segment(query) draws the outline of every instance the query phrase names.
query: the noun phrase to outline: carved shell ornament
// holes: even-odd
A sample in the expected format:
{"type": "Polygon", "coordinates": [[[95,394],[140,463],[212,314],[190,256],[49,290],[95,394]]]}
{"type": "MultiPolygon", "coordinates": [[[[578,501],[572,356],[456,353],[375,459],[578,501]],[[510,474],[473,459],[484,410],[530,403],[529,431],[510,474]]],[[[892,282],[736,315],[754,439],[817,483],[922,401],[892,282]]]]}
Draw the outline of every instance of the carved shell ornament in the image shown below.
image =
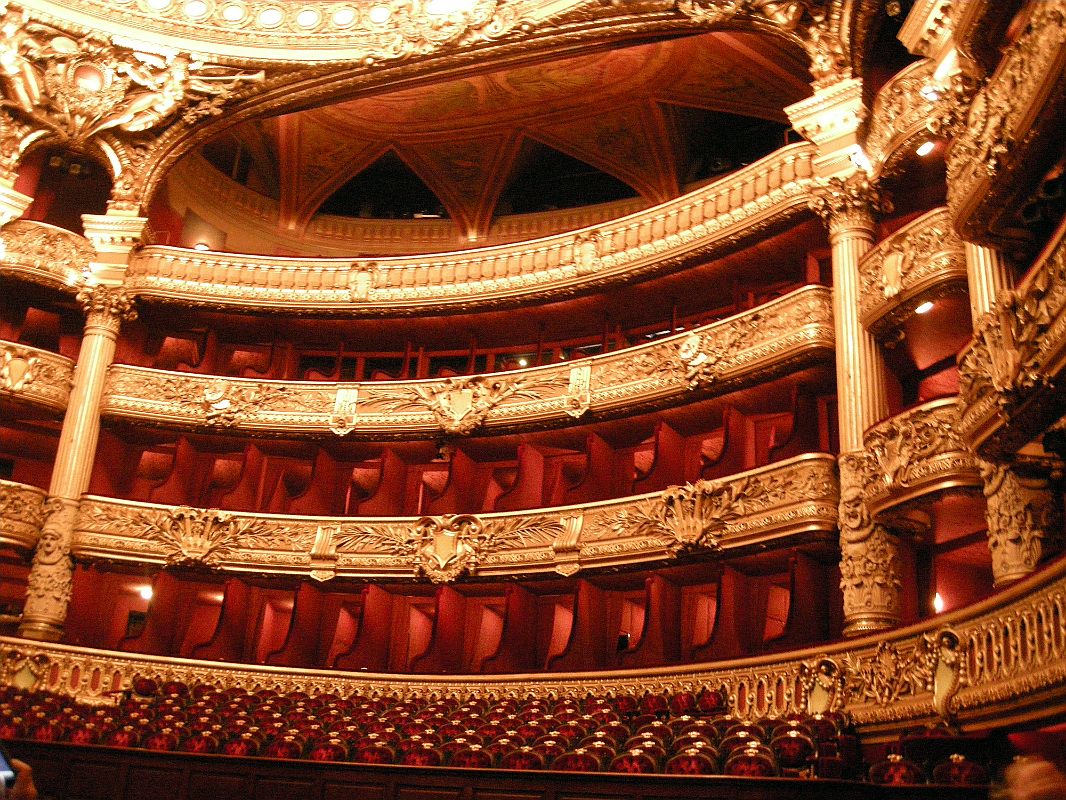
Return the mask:
{"type": "Polygon", "coordinates": [[[0,367],[0,389],[12,392],[18,392],[28,387],[36,378],[35,370],[39,359],[23,351],[21,352],[8,348],[4,350],[0,367]]]}

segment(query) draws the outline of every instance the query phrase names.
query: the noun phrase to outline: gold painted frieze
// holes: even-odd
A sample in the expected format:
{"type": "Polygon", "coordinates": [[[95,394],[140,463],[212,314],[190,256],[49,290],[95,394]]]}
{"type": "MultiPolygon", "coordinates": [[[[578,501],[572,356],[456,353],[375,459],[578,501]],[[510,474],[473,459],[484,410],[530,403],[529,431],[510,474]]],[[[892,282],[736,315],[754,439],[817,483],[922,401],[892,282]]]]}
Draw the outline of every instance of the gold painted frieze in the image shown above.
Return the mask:
{"type": "Polygon", "coordinates": [[[0,545],[12,546],[29,550],[35,546],[46,515],[46,492],[39,488],[11,481],[0,479],[0,545]]]}
{"type": "Polygon", "coordinates": [[[74,364],[72,360],[49,351],[17,343],[0,340],[0,397],[55,411],[65,411],[73,378],[74,364]]]}

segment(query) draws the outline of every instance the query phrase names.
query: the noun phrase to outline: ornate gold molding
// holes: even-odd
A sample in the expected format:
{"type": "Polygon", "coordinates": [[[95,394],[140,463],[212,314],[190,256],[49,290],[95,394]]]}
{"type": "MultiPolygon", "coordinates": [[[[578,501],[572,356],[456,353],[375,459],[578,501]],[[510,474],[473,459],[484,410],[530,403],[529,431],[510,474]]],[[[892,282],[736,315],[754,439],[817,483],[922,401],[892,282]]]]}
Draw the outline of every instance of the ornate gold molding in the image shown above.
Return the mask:
{"type": "Polygon", "coordinates": [[[81,286],[86,272],[95,255],[95,249],[85,238],[74,233],[45,223],[18,219],[10,222],[0,228],[0,275],[12,275],[28,281],[65,292],[75,293],[81,286]]]}
{"type": "Polygon", "coordinates": [[[437,311],[507,306],[540,298],[560,297],[672,269],[683,260],[732,248],[769,226],[803,213],[812,179],[814,146],[804,142],[786,147],[740,171],[667,203],[588,229],[510,245],[424,257],[377,258],[368,260],[302,259],[203,252],[169,247],[148,247],[132,255],[125,283],[127,290],[141,297],[194,306],[353,315],[413,315],[437,311]],[[583,255],[583,243],[594,233],[598,238],[600,256],[591,269],[583,255]],[[353,293],[353,276],[361,289],[353,293]]]}
{"type": "Polygon", "coordinates": [[[73,378],[74,362],[70,359],[48,351],[20,344],[0,340],[0,395],[56,411],[65,411],[69,397],[73,378]]]}
{"type": "Polygon", "coordinates": [[[967,283],[967,269],[964,245],[954,231],[948,209],[939,208],[925,214],[894,233],[865,254],[860,260],[860,318],[864,326],[876,335],[890,334],[903,321],[913,313],[914,307],[927,300],[936,300],[950,293],[965,290],[967,283]]]}
{"type": "Polygon", "coordinates": [[[821,182],[814,188],[808,202],[810,209],[819,215],[827,226],[831,237],[849,229],[873,230],[874,224],[874,213],[891,211],[891,204],[883,198],[879,189],[865,172],[858,170],[845,178],[832,177],[821,182]]]}
{"type": "Polygon", "coordinates": [[[228,512],[84,497],[72,549],[79,558],[96,558],[152,564],[194,563],[228,570],[304,574],[319,573],[314,577],[427,577],[435,581],[451,581],[463,574],[498,577],[531,572],[564,572],[671,558],[689,549],[730,551],[775,542],[826,537],[835,529],[837,488],[833,457],[817,454],[799,457],[717,481],[705,481],[659,493],[580,506],[517,513],[381,519],[319,518],[228,512]]]}
{"type": "Polygon", "coordinates": [[[653,670],[519,675],[401,676],[208,662],[110,652],[10,638],[0,638],[0,681],[12,685],[18,675],[39,687],[94,703],[114,703],[112,682],[93,679],[98,675],[118,676],[117,688],[128,690],[137,677],[249,689],[270,688],[286,692],[396,695],[411,699],[429,696],[558,696],[614,693],[677,692],[720,686],[736,715],[748,719],[811,711],[844,710],[866,735],[890,736],[941,717],[965,726],[1051,718],[1062,713],[1062,688],[1066,679],[1066,564],[1059,564],[974,606],[901,630],[816,649],[697,667],[685,666],[653,670]]]}
{"type": "Polygon", "coordinates": [[[1025,233],[1013,229],[1017,198],[1027,193],[1060,154],[1060,114],[1066,99],[1066,5],[1062,0],[1045,0],[1029,4],[1028,19],[1018,38],[1009,46],[997,70],[973,97],[966,120],[949,151],[947,160],[948,204],[959,233],[969,241],[991,245],[1007,244],[1025,233]]]}
{"type": "Polygon", "coordinates": [[[46,515],[46,492],[36,487],[0,479],[0,544],[30,550],[35,547],[46,515]]]}
{"type": "Polygon", "coordinates": [[[959,427],[960,434],[978,453],[992,461],[1007,458],[1061,418],[1061,390],[1055,386],[1066,368],[1066,231],[1060,228],[1056,239],[1043,260],[1032,267],[1023,284],[998,296],[995,309],[981,319],[976,328],[973,341],[960,356],[960,396],[963,406],[959,427]]]}
{"type": "Polygon", "coordinates": [[[644,345],[571,362],[509,372],[432,381],[401,381],[356,383],[261,381],[225,378],[118,365],[110,367],[101,412],[111,418],[131,418],[169,426],[279,432],[303,436],[414,437],[439,434],[466,435],[481,429],[495,430],[567,424],[585,415],[608,416],[638,407],[686,403],[697,391],[700,397],[763,381],[787,369],[824,360],[833,350],[830,289],[809,285],[748,312],[644,345]]]}
{"type": "Polygon", "coordinates": [[[882,422],[867,431],[864,440],[867,457],[864,461],[865,498],[871,513],[876,516],[891,508],[936,492],[959,488],[977,489],[982,485],[978,461],[957,433],[960,410],[959,398],[944,398],[928,402],[882,422]]]}
{"type": "Polygon", "coordinates": [[[879,91],[872,106],[865,143],[865,151],[878,175],[891,173],[898,161],[912,152],[915,146],[933,135],[929,128],[930,121],[937,112],[941,94],[933,84],[936,63],[927,59],[910,65],[890,79],[879,91]]]}

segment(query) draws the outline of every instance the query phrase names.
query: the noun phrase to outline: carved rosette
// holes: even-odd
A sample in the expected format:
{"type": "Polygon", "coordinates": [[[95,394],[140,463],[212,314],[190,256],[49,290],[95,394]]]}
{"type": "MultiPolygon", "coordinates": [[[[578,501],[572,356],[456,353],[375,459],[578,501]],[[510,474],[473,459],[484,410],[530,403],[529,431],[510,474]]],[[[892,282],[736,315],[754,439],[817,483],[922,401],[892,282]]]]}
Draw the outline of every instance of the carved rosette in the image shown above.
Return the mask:
{"type": "Polygon", "coordinates": [[[123,322],[136,320],[137,314],[133,300],[122,288],[99,285],[82,288],[77,295],[77,300],[81,304],[86,315],[86,330],[94,329],[110,337],[116,337],[123,322]]]}
{"type": "Polygon", "coordinates": [[[1046,477],[1024,473],[1014,466],[981,462],[985,498],[989,549],[991,554],[994,585],[999,586],[1014,582],[1032,573],[1047,554],[1056,550],[1061,538],[1062,517],[1057,500],[1046,477]]]}
{"type": "Polygon", "coordinates": [[[72,538],[78,511],[78,501],[52,497],[47,504],[47,516],[38,541],[28,578],[26,599],[19,634],[28,638],[52,641],[60,639],[67,614],[72,589],[73,565],[70,555],[72,538]]]}
{"type": "Polygon", "coordinates": [[[38,540],[46,515],[45,492],[35,487],[0,479],[0,543],[26,549],[33,548],[38,540]]]}
{"type": "Polygon", "coordinates": [[[819,215],[828,227],[832,238],[849,230],[873,231],[874,226],[874,213],[891,211],[891,204],[884,198],[865,172],[858,170],[845,179],[833,177],[826,180],[813,190],[809,203],[810,209],[819,215]]]}
{"type": "Polygon", "coordinates": [[[841,487],[839,511],[841,585],[845,623],[844,634],[850,637],[898,626],[901,620],[902,563],[899,551],[899,544],[883,525],[874,522],[869,512],[863,490],[870,469],[866,453],[843,453],[840,458],[840,473],[841,487]]]}

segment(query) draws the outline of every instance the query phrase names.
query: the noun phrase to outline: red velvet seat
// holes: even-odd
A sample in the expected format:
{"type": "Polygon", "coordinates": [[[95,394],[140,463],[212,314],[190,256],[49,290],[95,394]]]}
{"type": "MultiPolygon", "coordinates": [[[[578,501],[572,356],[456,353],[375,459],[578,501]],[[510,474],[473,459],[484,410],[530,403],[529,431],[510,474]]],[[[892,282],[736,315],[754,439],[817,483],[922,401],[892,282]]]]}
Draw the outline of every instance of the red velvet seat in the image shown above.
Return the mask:
{"type": "Polygon", "coordinates": [[[580,748],[557,757],[552,763],[552,770],[579,772],[599,772],[602,767],[601,758],[584,748],[580,748]]]}
{"type": "Polygon", "coordinates": [[[641,773],[645,774],[657,772],[657,759],[644,750],[640,749],[634,749],[616,756],[610,763],[607,771],[625,773],[641,773]]]}
{"type": "Polygon", "coordinates": [[[332,738],[328,740],[320,742],[312,746],[308,754],[308,759],[316,761],[343,761],[347,760],[349,751],[348,748],[341,739],[336,738],[332,738]]]}
{"type": "Polygon", "coordinates": [[[372,764],[392,764],[396,763],[396,754],[394,750],[383,742],[378,742],[373,744],[364,745],[357,747],[353,755],[353,760],[358,762],[372,764]]]}
{"type": "Polygon", "coordinates": [[[988,783],[989,779],[988,772],[984,767],[960,754],[952,754],[944,761],[935,766],[932,773],[934,783],[939,783],[955,785],[983,785],[988,783]]]}
{"type": "Polygon", "coordinates": [[[499,761],[499,767],[503,769],[520,770],[540,770],[545,768],[546,759],[544,755],[534,747],[525,746],[504,754],[499,761]]]}
{"type": "Polygon", "coordinates": [[[400,756],[400,763],[409,766],[439,766],[443,765],[444,761],[442,753],[432,743],[424,742],[418,749],[409,751],[400,756]]]}
{"type": "Polygon", "coordinates": [[[691,749],[677,754],[667,761],[664,768],[664,772],[670,774],[708,775],[717,773],[716,761],[708,754],[695,749],[691,749]]]}
{"type": "Polygon", "coordinates": [[[778,774],[778,769],[772,753],[765,745],[752,744],[728,755],[723,766],[723,774],[733,776],[770,777],[778,774]]]}
{"type": "Polygon", "coordinates": [[[476,768],[491,768],[494,764],[494,757],[488,750],[478,745],[473,745],[463,750],[457,752],[452,756],[451,766],[455,767],[476,768]]]}
{"type": "Polygon", "coordinates": [[[909,785],[925,783],[925,777],[920,767],[897,753],[892,753],[881,761],[871,766],[868,776],[871,783],[880,784],[888,784],[909,785]]]}
{"type": "Polygon", "coordinates": [[[797,728],[786,728],[773,738],[770,745],[777,759],[780,766],[792,769],[798,769],[808,765],[816,757],[816,749],[814,741],[808,734],[797,728]]]}

